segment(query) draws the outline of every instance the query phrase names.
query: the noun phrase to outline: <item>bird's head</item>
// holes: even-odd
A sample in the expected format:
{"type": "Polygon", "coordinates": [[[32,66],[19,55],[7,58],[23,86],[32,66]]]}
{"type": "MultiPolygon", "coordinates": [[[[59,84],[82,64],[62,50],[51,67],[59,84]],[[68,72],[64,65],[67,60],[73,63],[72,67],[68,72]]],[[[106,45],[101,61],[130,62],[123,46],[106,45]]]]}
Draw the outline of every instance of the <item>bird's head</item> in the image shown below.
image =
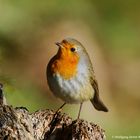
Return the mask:
{"type": "Polygon", "coordinates": [[[58,47],[59,45],[59,49],[57,55],[57,56],[63,59],[69,59],[71,61],[77,61],[75,62],[80,61],[78,60],[82,58],[87,55],[88,55],[85,49],[82,44],[78,41],[74,39],[70,38],[66,38],[68,39],[61,40],[63,41],[59,43],[58,41],[56,44],[58,47]]]}

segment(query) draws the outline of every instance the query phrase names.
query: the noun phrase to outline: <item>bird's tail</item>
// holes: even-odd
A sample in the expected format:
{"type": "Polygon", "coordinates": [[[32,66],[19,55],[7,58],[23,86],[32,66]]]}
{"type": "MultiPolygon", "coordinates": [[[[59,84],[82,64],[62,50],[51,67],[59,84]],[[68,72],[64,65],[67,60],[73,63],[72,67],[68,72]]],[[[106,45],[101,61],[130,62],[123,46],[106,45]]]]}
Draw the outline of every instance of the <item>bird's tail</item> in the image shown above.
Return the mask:
{"type": "Polygon", "coordinates": [[[91,98],[91,101],[93,105],[97,110],[101,111],[108,112],[108,109],[101,100],[98,94],[95,94],[93,98],[92,100],[91,98]]]}

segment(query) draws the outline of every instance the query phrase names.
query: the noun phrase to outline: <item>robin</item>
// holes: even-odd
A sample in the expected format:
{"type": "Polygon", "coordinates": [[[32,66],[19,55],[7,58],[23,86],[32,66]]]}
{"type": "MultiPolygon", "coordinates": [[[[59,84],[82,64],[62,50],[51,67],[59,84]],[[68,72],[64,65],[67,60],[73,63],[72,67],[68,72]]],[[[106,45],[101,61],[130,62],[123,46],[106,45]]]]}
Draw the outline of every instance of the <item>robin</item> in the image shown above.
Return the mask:
{"type": "Polygon", "coordinates": [[[58,41],[56,44],[59,48],[57,53],[49,62],[47,68],[47,78],[49,87],[55,96],[63,100],[65,102],[64,103],[58,110],[62,108],[65,104],[75,104],[79,103],[80,107],[78,115],[78,119],[79,119],[82,106],[83,102],[89,100],[90,100],[94,107],[99,111],[109,112],[108,111],[108,110],[100,98],[99,93],[98,84],[96,79],[94,73],[91,61],[87,52],[83,45],[78,41],[76,39],[69,38],[65,39],[60,43],[58,41]]]}

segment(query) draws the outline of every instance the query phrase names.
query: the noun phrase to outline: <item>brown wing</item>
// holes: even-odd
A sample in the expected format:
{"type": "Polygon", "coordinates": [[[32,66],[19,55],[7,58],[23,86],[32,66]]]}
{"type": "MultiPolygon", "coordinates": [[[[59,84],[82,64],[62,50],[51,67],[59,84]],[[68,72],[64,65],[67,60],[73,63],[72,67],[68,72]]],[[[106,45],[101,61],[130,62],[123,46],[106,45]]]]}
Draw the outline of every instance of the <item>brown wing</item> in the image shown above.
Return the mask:
{"type": "Polygon", "coordinates": [[[97,110],[101,111],[108,112],[108,108],[106,107],[102,101],[99,96],[99,92],[97,80],[95,78],[94,80],[92,76],[91,79],[91,84],[94,89],[95,93],[94,94],[93,100],[92,98],[91,101],[93,105],[97,110]]]}

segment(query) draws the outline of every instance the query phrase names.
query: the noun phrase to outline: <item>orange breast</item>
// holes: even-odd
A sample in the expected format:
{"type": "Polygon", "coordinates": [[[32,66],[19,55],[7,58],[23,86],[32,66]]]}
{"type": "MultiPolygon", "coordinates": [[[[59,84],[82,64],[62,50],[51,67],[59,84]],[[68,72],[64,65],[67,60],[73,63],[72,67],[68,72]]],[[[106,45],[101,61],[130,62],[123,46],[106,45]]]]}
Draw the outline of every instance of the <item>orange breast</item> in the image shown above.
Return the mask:
{"type": "Polygon", "coordinates": [[[51,66],[51,72],[54,73],[58,73],[65,79],[69,79],[76,75],[77,71],[78,61],[79,60],[78,56],[68,56],[67,54],[67,56],[63,58],[64,57],[57,58],[56,56],[56,58],[53,62],[51,66]]]}

